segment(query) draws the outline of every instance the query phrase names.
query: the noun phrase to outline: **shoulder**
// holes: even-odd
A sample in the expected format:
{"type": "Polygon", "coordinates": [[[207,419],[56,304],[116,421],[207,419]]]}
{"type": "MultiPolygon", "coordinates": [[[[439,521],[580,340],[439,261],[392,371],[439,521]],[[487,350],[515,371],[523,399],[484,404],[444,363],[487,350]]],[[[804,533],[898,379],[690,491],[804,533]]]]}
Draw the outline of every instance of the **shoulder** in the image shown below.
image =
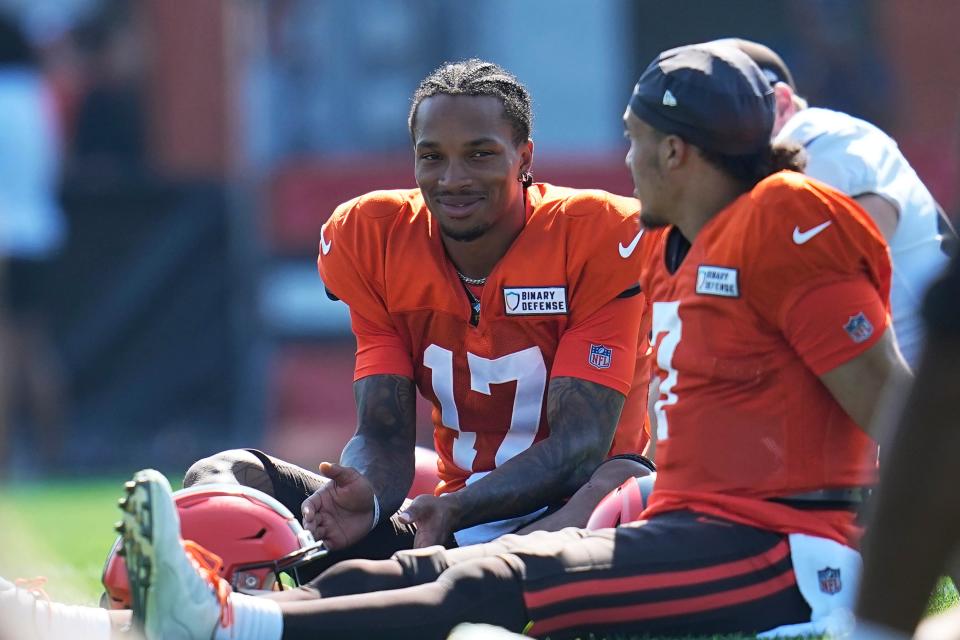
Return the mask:
{"type": "Polygon", "coordinates": [[[383,190],[370,192],[347,201],[338,206],[330,217],[328,223],[338,227],[353,225],[362,225],[372,221],[396,218],[402,211],[423,203],[418,188],[410,190],[383,190]]]}
{"type": "Polygon", "coordinates": [[[784,171],[764,179],[748,194],[736,202],[734,210],[729,211],[725,223],[713,231],[716,243],[758,282],[767,283],[757,288],[771,287],[786,290],[796,284],[817,279],[865,273],[880,287],[889,275],[889,256],[882,236],[867,214],[850,198],[836,189],[799,173],[784,171]]]}
{"type": "MultiPolygon", "coordinates": [[[[803,229],[827,222],[843,231],[842,235],[848,239],[850,235],[869,237],[883,244],[882,237],[870,218],[852,198],[836,188],[803,174],[790,171],[781,171],[763,180],[741,201],[735,224],[749,226],[751,235],[773,244],[804,245],[803,229]]],[[[828,239],[838,234],[824,234],[828,239]]]]}
{"type": "Polygon", "coordinates": [[[338,206],[322,228],[320,240],[321,257],[332,254],[331,248],[336,245],[343,252],[352,254],[364,247],[368,249],[385,244],[388,237],[403,223],[413,224],[426,219],[424,203],[418,189],[411,190],[389,190],[371,192],[345,202],[338,206]]]}
{"type": "Polygon", "coordinates": [[[378,283],[383,280],[384,258],[389,238],[404,223],[414,224],[419,220],[425,219],[423,202],[418,190],[372,191],[339,205],[320,231],[318,265],[324,283],[339,297],[350,302],[343,292],[351,286],[350,282],[357,279],[378,283]]]}
{"type": "Polygon", "coordinates": [[[776,141],[791,140],[806,146],[821,142],[821,138],[848,138],[860,136],[866,133],[880,132],[876,127],[865,121],[843,112],[820,108],[807,108],[798,112],[786,122],[782,129],[776,136],[776,141]]]}
{"type": "Polygon", "coordinates": [[[619,196],[598,190],[579,190],[540,184],[534,186],[539,201],[534,203],[539,233],[551,235],[549,246],[557,248],[552,254],[566,280],[570,298],[570,318],[574,324],[587,317],[594,311],[625,292],[637,289],[640,252],[636,250],[641,236],[638,218],[640,206],[637,200],[619,196]]]}
{"type": "Polygon", "coordinates": [[[873,190],[879,175],[901,164],[903,158],[895,141],[882,130],[868,122],[845,113],[822,109],[810,109],[799,112],[786,124],[777,139],[791,139],[804,145],[808,159],[806,173],[853,195],[873,190]]]}
{"type": "Polygon", "coordinates": [[[602,190],[588,189],[576,189],[545,184],[538,185],[541,196],[539,207],[553,211],[557,215],[570,219],[588,218],[591,223],[606,220],[617,223],[638,213],[640,206],[636,199],[617,195],[602,190]]]}

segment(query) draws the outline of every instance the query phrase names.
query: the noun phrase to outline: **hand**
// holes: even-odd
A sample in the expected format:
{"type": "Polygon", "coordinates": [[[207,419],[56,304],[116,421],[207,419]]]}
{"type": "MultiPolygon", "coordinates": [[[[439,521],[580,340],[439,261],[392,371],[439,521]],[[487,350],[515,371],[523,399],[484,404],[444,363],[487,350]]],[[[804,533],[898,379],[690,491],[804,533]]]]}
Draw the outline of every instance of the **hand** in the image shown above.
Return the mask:
{"type": "Polygon", "coordinates": [[[301,508],[304,528],[312,533],[317,540],[323,540],[329,549],[338,550],[356,543],[369,533],[373,524],[374,489],[368,480],[354,468],[332,463],[325,462],[320,465],[320,473],[330,480],[303,502],[301,508]]]}
{"type": "Polygon", "coordinates": [[[414,548],[420,548],[438,544],[444,544],[449,541],[460,520],[460,506],[456,498],[451,493],[439,497],[431,495],[421,495],[415,498],[399,516],[400,521],[406,524],[414,523],[417,527],[414,543],[414,548]]]}

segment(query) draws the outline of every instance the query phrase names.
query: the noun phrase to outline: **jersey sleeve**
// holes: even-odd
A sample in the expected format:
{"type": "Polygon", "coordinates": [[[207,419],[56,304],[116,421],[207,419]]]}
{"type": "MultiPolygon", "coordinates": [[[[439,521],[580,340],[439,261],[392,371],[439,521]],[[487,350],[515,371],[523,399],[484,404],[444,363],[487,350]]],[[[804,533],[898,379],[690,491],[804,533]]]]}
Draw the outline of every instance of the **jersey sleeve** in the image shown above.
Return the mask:
{"type": "Polygon", "coordinates": [[[638,250],[642,233],[639,223],[639,201],[600,192],[584,191],[570,199],[565,206],[565,214],[568,220],[567,247],[567,280],[569,288],[569,312],[571,325],[577,325],[616,297],[638,294],[641,259],[642,252],[638,250]]]}
{"type": "Polygon", "coordinates": [[[319,274],[329,294],[344,302],[350,309],[352,329],[357,339],[357,355],[354,380],[375,374],[394,374],[412,377],[412,362],[408,347],[399,336],[385,302],[384,256],[390,225],[404,206],[405,200],[395,192],[374,192],[340,205],[322,228],[318,261],[319,274]]]}
{"type": "Polygon", "coordinates": [[[862,279],[873,287],[888,314],[891,271],[889,252],[881,234],[866,212],[849,197],[832,188],[792,172],[782,172],[760,184],[750,196],[749,210],[742,212],[739,229],[730,243],[742,270],[741,294],[761,318],[783,331],[788,330],[790,310],[808,293],[836,281],[862,279]]]}
{"type": "Polygon", "coordinates": [[[357,344],[354,381],[373,375],[399,375],[413,379],[413,363],[409,349],[397,333],[393,325],[382,325],[366,318],[358,312],[351,309],[351,328],[356,338],[357,344]]]}
{"type": "Polygon", "coordinates": [[[568,328],[561,336],[551,372],[551,378],[564,376],[578,378],[602,385],[627,395],[633,383],[645,303],[643,294],[622,298],[615,298],[578,324],[568,328]]]}
{"type": "Polygon", "coordinates": [[[389,326],[391,321],[385,302],[384,273],[385,253],[389,225],[403,207],[403,200],[387,192],[374,192],[340,205],[321,229],[320,248],[318,259],[318,270],[328,293],[347,304],[350,309],[380,326],[389,326]]]}
{"type": "Polygon", "coordinates": [[[826,281],[808,291],[796,301],[785,314],[784,335],[792,347],[812,372],[819,376],[852,359],[868,349],[879,340],[890,323],[890,318],[876,288],[863,276],[840,280],[826,281]]]}

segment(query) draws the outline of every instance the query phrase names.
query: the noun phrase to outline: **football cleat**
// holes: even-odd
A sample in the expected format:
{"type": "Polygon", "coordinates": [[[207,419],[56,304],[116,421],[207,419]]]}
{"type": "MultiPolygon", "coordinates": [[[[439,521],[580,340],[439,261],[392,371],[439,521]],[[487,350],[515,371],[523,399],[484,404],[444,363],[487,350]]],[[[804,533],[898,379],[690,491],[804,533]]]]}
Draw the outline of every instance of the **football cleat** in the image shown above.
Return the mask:
{"type": "Polygon", "coordinates": [[[170,485],[164,476],[155,470],[143,470],[134,475],[134,486],[123,508],[124,529],[122,537],[133,610],[134,625],[150,640],[172,639],[209,640],[218,624],[228,627],[233,619],[229,600],[230,586],[219,575],[220,559],[193,543],[183,544],[180,538],[180,524],[170,485]]]}
{"type": "MultiPolygon", "coordinates": [[[[204,484],[174,492],[173,496],[179,516],[181,538],[193,541],[222,558],[221,576],[229,582],[234,590],[249,593],[276,590],[302,584],[301,567],[326,552],[284,506],[268,495],[250,487],[222,484],[204,484]]],[[[132,604],[126,569],[122,556],[122,538],[118,538],[106,560],[102,577],[105,592],[100,605],[111,609],[130,609],[132,604]]],[[[120,505],[123,510],[128,503],[121,501],[120,505]]]]}

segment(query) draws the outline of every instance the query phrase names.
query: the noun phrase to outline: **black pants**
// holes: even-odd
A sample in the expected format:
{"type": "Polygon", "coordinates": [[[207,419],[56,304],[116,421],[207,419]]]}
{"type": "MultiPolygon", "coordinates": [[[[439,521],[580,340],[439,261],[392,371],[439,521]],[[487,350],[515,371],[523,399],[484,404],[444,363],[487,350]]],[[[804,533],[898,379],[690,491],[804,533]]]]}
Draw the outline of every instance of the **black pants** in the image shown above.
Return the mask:
{"type": "Polygon", "coordinates": [[[786,624],[809,622],[810,610],[797,587],[786,536],[690,512],[674,512],[647,521],[594,532],[572,528],[557,532],[539,532],[524,536],[508,535],[486,544],[454,549],[439,547],[399,552],[390,560],[377,562],[354,560],[335,565],[304,588],[271,596],[279,602],[284,616],[284,638],[443,638],[459,622],[486,622],[538,637],[573,638],[586,633],[632,633],[676,636],[727,633],[753,633],[786,624]]]}

